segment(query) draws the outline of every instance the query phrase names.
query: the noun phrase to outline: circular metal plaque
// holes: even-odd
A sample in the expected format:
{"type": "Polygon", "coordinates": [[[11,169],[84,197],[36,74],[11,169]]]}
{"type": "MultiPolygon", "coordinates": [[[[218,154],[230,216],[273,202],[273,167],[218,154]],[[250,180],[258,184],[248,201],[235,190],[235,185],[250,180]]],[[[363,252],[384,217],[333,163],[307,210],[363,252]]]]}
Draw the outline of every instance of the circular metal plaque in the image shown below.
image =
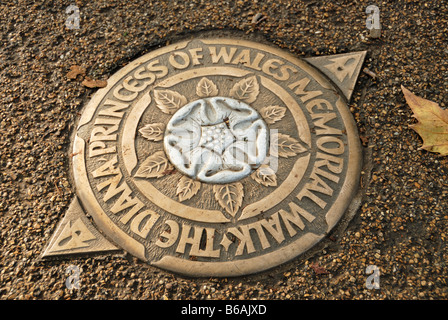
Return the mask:
{"type": "Polygon", "coordinates": [[[218,38],[184,41],[155,50],[132,62],[110,78],[106,87],[99,90],[83,111],[73,143],[73,172],[77,194],[86,212],[93,217],[98,228],[119,247],[152,265],[175,272],[193,276],[234,276],[259,272],[289,261],[314,246],[331,230],[344,214],[357,188],[361,167],[359,138],[345,99],[327,78],[310,64],[278,49],[250,41],[218,38]]]}

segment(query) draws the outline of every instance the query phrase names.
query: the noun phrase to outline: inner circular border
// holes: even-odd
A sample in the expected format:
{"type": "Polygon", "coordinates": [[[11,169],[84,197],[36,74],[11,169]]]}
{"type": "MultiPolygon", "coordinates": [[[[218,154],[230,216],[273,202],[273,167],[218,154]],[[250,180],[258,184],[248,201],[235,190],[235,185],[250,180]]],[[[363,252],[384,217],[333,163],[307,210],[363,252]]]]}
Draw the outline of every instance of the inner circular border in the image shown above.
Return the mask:
{"type": "MultiPolygon", "coordinates": [[[[149,200],[165,211],[185,219],[199,222],[214,223],[231,222],[218,210],[211,210],[192,207],[181,203],[167,196],[158,190],[150,181],[133,177],[132,173],[138,162],[135,148],[130,148],[125,146],[135,146],[135,138],[137,127],[143,113],[150,104],[152,99],[148,91],[130,112],[123,128],[122,143],[121,147],[125,167],[131,180],[143,195],[149,200]],[[195,210],[195,216],[191,215],[191,209],[195,210]]],[[[270,209],[285,199],[296,187],[303,177],[308,167],[311,153],[297,159],[286,179],[272,192],[266,197],[243,208],[239,221],[253,217],[270,209]]],[[[300,120],[306,118],[297,101],[283,88],[275,82],[263,76],[259,76],[262,85],[282,100],[293,115],[298,131],[302,133],[301,138],[307,145],[311,145],[311,135],[308,123],[300,120]]],[[[176,84],[196,78],[214,75],[241,77],[247,76],[253,72],[231,67],[206,67],[204,68],[184,71],[160,82],[156,87],[169,88],[176,84]]]]}

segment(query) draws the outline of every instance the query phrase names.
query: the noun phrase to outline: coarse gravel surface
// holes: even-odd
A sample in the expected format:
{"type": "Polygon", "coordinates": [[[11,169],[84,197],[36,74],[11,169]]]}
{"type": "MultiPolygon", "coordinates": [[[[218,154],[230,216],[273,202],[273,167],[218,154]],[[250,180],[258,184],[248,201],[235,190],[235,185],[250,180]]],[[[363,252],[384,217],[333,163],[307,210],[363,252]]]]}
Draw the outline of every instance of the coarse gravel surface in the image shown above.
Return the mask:
{"type": "Polygon", "coordinates": [[[366,8],[371,1],[297,1],[293,0],[169,1],[74,1],[6,1],[0,4],[0,270],[0,300],[44,299],[48,300],[139,299],[167,300],[232,299],[286,300],[293,299],[404,299],[448,299],[447,279],[448,159],[419,149],[423,141],[408,125],[415,122],[400,89],[401,84],[418,95],[448,107],[448,1],[378,1],[382,28],[382,38],[372,40],[366,27],[366,8]],[[66,75],[72,65],[84,66],[90,79],[104,80],[132,60],[160,46],[205,31],[239,33],[248,37],[259,37],[300,57],[308,57],[364,50],[368,51],[364,66],[376,75],[361,73],[350,104],[369,164],[363,177],[360,205],[353,219],[319,246],[313,253],[267,272],[246,277],[194,279],[176,275],[148,266],[125,254],[102,255],[43,260],[39,257],[75,194],[69,172],[71,134],[84,106],[97,89],[83,86],[81,77],[69,80],[66,75]],[[69,290],[65,284],[68,265],[80,266],[80,290],[69,290]],[[80,28],[72,30],[66,27],[66,7],[75,3],[80,9],[80,28]],[[376,265],[380,271],[380,289],[368,289],[366,267],[376,265]],[[252,22],[257,13],[263,17],[252,22]]]}

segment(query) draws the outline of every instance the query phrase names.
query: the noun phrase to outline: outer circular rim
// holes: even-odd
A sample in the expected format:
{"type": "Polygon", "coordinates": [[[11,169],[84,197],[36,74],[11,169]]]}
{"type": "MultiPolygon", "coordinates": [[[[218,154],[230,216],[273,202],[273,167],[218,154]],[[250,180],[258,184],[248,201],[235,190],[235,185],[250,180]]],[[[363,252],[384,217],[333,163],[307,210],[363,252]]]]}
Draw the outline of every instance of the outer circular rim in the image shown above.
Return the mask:
{"type": "MultiPolygon", "coordinates": [[[[214,276],[219,277],[238,276],[265,271],[294,259],[302,254],[323,239],[325,234],[319,235],[308,233],[288,245],[269,253],[252,258],[225,262],[202,262],[185,260],[171,256],[166,256],[155,262],[147,261],[144,246],[115,225],[100,206],[91,189],[85,187],[88,183],[85,161],[85,141],[76,134],[72,145],[73,155],[71,164],[77,194],[86,211],[92,216],[99,229],[110,239],[127,252],[148,263],[166,270],[191,276],[214,276]]],[[[361,170],[361,148],[356,125],[344,99],[340,98],[336,104],[347,133],[347,139],[349,151],[347,167],[351,170],[346,176],[337,200],[327,212],[326,219],[328,226],[327,233],[332,229],[342,217],[350,204],[352,198],[358,187],[361,170]]],[[[108,86],[97,91],[84,109],[78,125],[77,130],[92,119],[99,103],[120,78],[141,64],[159,55],[175,50],[185,48],[191,40],[187,40],[164,47],[144,55],[125,66],[108,79],[108,86]]],[[[223,38],[217,39],[197,39],[206,44],[228,44],[244,46],[267,51],[281,57],[302,69],[326,89],[336,88],[325,76],[312,66],[288,53],[274,47],[246,40],[223,38]]]]}

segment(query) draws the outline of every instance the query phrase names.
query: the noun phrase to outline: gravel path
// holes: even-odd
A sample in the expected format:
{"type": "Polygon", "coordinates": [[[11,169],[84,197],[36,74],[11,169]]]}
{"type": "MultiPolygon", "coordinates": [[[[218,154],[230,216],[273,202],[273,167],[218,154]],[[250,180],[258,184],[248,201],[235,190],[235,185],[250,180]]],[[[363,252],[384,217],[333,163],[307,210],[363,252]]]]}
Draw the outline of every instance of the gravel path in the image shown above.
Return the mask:
{"type": "Polygon", "coordinates": [[[383,31],[381,39],[370,39],[365,25],[367,1],[295,1],[291,0],[173,1],[76,1],[81,11],[80,30],[66,29],[66,8],[75,1],[2,1],[0,5],[0,154],[0,299],[368,299],[448,299],[447,279],[448,159],[419,149],[422,139],[407,126],[415,121],[400,89],[401,84],[419,96],[438,102],[443,107],[448,107],[448,50],[447,43],[448,3],[444,1],[381,1],[380,12],[383,31]],[[74,80],[67,79],[66,74],[72,65],[83,66],[92,79],[105,79],[130,61],[154,48],[176,40],[180,36],[205,30],[224,30],[262,36],[272,43],[303,57],[368,50],[365,66],[376,74],[375,78],[365,73],[361,73],[350,107],[358,126],[366,152],[370,155],[371,169],[363,181],[364,193],[359,211],[345,229],[329,238],[315,253],[263,274],[233,279],[188,279],[152,268],[122,254],[43,261],[39,257],[74,195],[69,175],[70,135],[84,105],[95,91],[82,85],[80,77],[74,80]],[[70,264],[82,268],[80,290],[66,289],[66,269],[70,264]],[[367,265],[377,265],[380,271],[380,289],[366,289],[367,265]],[[251,21],[259,12],[263,17],[255,23],[251,21]]]}

